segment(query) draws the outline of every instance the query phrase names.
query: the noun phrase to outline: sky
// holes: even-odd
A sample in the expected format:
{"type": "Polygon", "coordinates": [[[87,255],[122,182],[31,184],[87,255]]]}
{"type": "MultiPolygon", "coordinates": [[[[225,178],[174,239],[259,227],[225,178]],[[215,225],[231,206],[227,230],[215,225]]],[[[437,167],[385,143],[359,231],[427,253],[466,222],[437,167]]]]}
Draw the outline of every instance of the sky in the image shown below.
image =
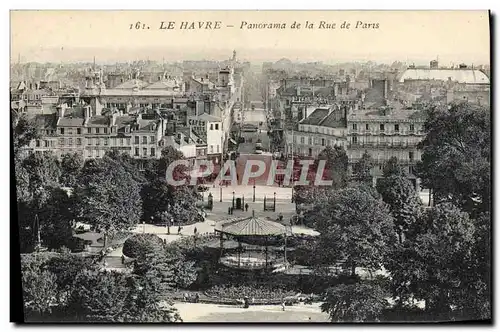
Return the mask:
{"type": "Polygon", "coordinates": [[[390,63],[394,61],[425,63],[438,57],[442,64],[489,64],[490,52],[489,17],[487,11],[11,11],[11,62],[23,61],[54,62],[92,62],[94,55],[98,63],[140,60],[175,61],[208,59],[221,60],[229,58],[236,49],[239,60],[256,61],[274,61],[285,58],[295,61],[321,61],[327,63],[350,61],[373,61],[390,63]],[[206,23],[202,24],[202,29],[180,29],[182,22],[194,22],[199,28],[199,22],[212,22],[212,28],[218,20],[220,28],[216,30],[204,29],[206,23]],[[260,23],[286,23],[286,29],[249,29],[250,25],[260,23]],[[320,21],[329,24],[336,24],[335,29],[320,29],[320,21]],[[174,22],[175,29],[160,29],[163,20],[167,26],[170,21],[174,22]],[[349,29],[340,29],[343,22],[352,24],[349,29]],[[302,24],[298,30],[290,28],[294,22],[302,24]],[[366,28],[355,28],[358,21],[362,24],[366,28]],[[306,27],[306,21],[314,25],[311,29],[306,27]],[[367,24],[379,24],[377,29],[373,28],[367,24]]]}

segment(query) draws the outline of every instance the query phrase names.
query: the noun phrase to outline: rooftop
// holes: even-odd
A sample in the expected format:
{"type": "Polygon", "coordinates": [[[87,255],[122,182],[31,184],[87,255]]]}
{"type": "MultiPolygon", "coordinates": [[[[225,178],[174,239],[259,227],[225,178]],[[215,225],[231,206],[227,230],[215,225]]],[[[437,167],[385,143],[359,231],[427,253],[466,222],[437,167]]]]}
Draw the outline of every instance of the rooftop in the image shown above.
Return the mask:
{"type": "Polygon", "coordinates": [[[435,80],[450,81],[467,84],[490,84],[490,80],[486,74],[479,70],[469,69],[420,69],[416,68],[414,69],[407,69],[402,75],[398,81],[402,83],[406,80],[435,80]]]}
{"type": "Polygon", "coordinates": [[[302,120],[301,120],[300,124],[313,125],[319,125],[323,119],[329,115],[330,111],[328,108],[316,108],[308,117],[302,120]]]}
{"type": "Polygon", "coordinates": [[[383,111],[379,109],[369,109],[357,110],[348,115],[348,121],[375,120],[381,120],[385,119],[394,120],[425,120],[426,115],[424,111],[420,110],[400,108],[397,107],[390,110],[390,112],[386,115],[384,115],[383,111]]]}
{"type": "Polygon", "coordinates": [[[252,215],[252,216],[244,218],[234,218],[218,223],[215,227],[216,231],[228,234],[240,236],[254,236],[285,235],[287,231],[285,226],[279,223],[252,215]]]}

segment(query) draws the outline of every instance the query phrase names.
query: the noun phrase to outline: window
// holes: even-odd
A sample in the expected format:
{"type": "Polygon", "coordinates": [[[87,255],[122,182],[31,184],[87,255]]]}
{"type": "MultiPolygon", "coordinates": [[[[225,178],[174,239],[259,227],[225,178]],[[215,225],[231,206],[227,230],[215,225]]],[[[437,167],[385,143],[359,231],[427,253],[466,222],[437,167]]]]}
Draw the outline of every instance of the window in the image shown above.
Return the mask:
{"type": "Polygon", "coordinates": [[[155,148],[151,148],[151,155],[153,158],[156,154],[155,148]]]}
{"type": "Polygon", "coordinates": [[[73,135],[73,128],[69,128],[68,127],[67,134],[72,135],[73,135]]]}
{"type": "Polygon", "coordinates": [[[309,148],[308,153],[309,157],[312,156],[312,148],[309,148]]]}
{"type": "Polygon", "coordinates": [[[413,124],[410,124],[410,131],[414,131],[414,129],[415,129],[413,124]]]}
{"type": "Polygon", "coordinates": [[[99,138],[95,138],[94,141],[95,139],[95,145],[100,145],[100,141],[99,138]]]}
{"type": "Polygon", "coordinates": [[[213,130],[213,124],[210,124],[210,130],[213,130]]]}
{"type": "Polygon", "coordinates": [[[68,144],[69,146],[73,146],[73,139],[71,138],[68,139],[68,144]]]}
{"type": "Polygon", "coordinates": [[[384,124],[380,124],[380,131],[385,131],[385,125],[384,124]]]}
{"type": "Polygon", "coordinates": [[[356,131],[357,129],[357,124],[355,123],[353,123],[352,127],[353,131],[356,131]]]}
{"type": "Polygon", "coordinates": [[[369,124],[366,124],[365,127],[366,130],[369,131],[369,124]]]}
{"type": "Polygon", "coordinates": [[[326,139],[322,138],[322,146],[325,146],[325,140],[326,139]]]}
{"type": "Polygon", "coordinates": [[[60,128],[60,134],[64,135],[64,128],[60,128]]]}
{"type": "Polygon", "coordinates": [[[104,128],[103,131],[104,129],[104,134],[107,134],[108,132],[108,128],[104,128]]]}
{"type": "Polygon", "coordinates": [[[104,140],[104,144],[105,146],[109,145],[109,138],[105,138],[104,140]]]}
{"type": "Polygon", "coordinates": [[[409,160],[412,161],[414,160],[414,153],[415,152],[411,151],[409,153],[409,160]]]}
{"type": "Polygon", "coordinates": [[[82,139],[81,138],[77,138],[76,143],[78,145],[82,145],[82,139]]]}
{"type": "Polygon", "coordinates": [[[219,128],[219,124],[215,124],[215,130],[218,130],[219,128]]]}
{"type": "Polygon", "coordinates": [[[308,144],[311,145],[312,145],[312,137],[308,137],[308,144]]]}
{"type": "Polygon", "coordinates": [[[139,144],[139,136],[135,136],[134,140],[134,144],[139,144]]]}
{"type": "Polygon", "coordinates": [[[130,146],[131,144],[131,139],[130,138],[126,138],[126,142],[127,146],[130,146]]]}
{"type": "Polygon", "coordinates": [[[394,127],[395,132],[399,132],[399,124],[395,124],[394,127]]]}
{"type": "Polygon", "coordinates": [[[210,145],[210,153],[213,153],[214,151],[213,145],[210,145]]]}
{"type": "Polygon", "coordinates": [[[150,143],[153,144],[155,143],[155,136],[150,136],[150,143]]]}
{"type": "Polygon", "coordinates": [[[139,156],[139,148],[135,148],[135,156],[139,156]]]}
{"type": "Polygon", "coordinates": [[[40,140],[36,140],[36,147],[40,147],[41,145],[40,140]]]}
{"type": "Polygon", "coordinates": [[[143,156],[147,156],[147,148],[143,148],[143,156]]]}
{"type": "Polygon", "coordinates": [[[80,135],[81,133],[81,128],[77,128],[77,134],[80,135]]]}
{"type": "Polygon", "coordinates": [[[62,138],[58,140],[58,144],[59,146],[63,146],[64,144],[64,138],[63,140],[62,138]]]}
{"type": "Polygon", "coordinates": [[[98,134],[100,133],[100,128],[95,128],[95,133],[98,134]]]}
{"type": "Polygon", "coordinates": [[[143,144],[147,144],[147,136],[143,136],[142,138],[142,142],[143,144]]]}
{"type": "Polygon", "coordinates": [[[91,128],[87,128],[87,133],[90,134],[91,134],[92,131],[91,128]]]}
{"type": "Polygon", "coordinates": [[[305,144],[305,138],[304,137],[300,137],[300,142],[301,144],[305,144]]]}
{"type": "Polygon", "coordinates": [[[353,144],[357,144],[357,136],[353,136],[352,138],[352,142],[353,144]]]}
{"type": "Polygon", "coordinates": [[[120,138],[120,144],[119,142],[120,146],[123,146],[124,142],[124,138],[120,138]]]}

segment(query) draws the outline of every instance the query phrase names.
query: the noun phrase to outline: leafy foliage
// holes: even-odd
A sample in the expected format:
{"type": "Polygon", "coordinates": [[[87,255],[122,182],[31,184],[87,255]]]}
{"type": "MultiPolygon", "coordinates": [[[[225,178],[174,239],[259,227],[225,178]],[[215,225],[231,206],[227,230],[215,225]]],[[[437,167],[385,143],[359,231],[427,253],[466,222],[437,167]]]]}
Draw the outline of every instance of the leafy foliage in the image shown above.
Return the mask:
{"type": "Polygon", "coordinates": [[[327,312],[330,316],[331,322],[369,322],[378,321],[383,310],[390,306],[386,299],[389,294],[379,285],[375,283],[353,283],[351,284],[340,284],[326,290],[326,300],[321,306],[322,311],[327,312]]]}
{"type": "Polygon", "coordinates": [[[318,160],[326,160],[325,169],[326,176],[323,178],[333,181],[332,186],[335,188],[342,188],[346,186],[348,181],[348,157],[346,152],[343,147],[337,146],[334,147],[328,146],[318,155],[318,160]]]}
{"type": "Polygon", "coordinates": [[[437,318],[448,319],[455,317],[473,319],[483,318],[489,313],[483,309],[489,307],[487,272],[489,268],[484,243],[484,238],[478,242],[480,234],[485,235],[485,229],[480,233],[476,227],[477,222],[471,219],[467,213],[461,211],[450,203],[443,203],[432,208],[425,213],[414,229],[415,235],[414,240],[409,240],[397,245],[385,264],[392,277],[393,292],[403,304],[411,302],[412,298],[426,301],[426,310],[435,314],[437,318]]]}
{"type": "Polygon", "coordinates": [[[58,304],[57,301],[58,297],[57,288],[57,278],[55,274],[49,271],[43,269],[43,264],[45,264],[48,259],[47,255],[39,254],[31,254],[27,255],[21,255],[21,269],[22,275],[23,297],[26,319],[29,320],[32,316],[36,316],[51,313],[54,306],[58,304]]]}
{"type": "Polygon", "coordinates": [[[123,249],[123,254],[131,258],[138,258],[140,259],[145,257],[149,254],[158,254],[162,252],[164,247],[162,239],[155,234],[135,234],[127,239],[124,244],[123,249]]]}
{"type": "Polygon", "coordinates": [[[422,161],[418,166],[417,171],[422,180],[424,186],[433,190],[435,202],[451,202],[467,211],[485,212],[490,210],[491,200],[491,171],[490,167],[491,157],[491,137],[490,110],[481,106],[464,103],[459,103],[446,108],[434,108],[429,110],[428,118],[425,125],[426,136],[419,147],[423,149],[422,161]]]}
{"type": "Polygon", "coordinates": [[[127,171],[126,172],[121,164],[110,158],[104,157],[103,159],[93,160],[88,160],[83,169],[77,185],[75,189],[76,203],[78,215],[81,221],[88,223],[107,236],[116,232],[126,230],[134,226],[139,222],[141,211],[141,207],[140,186],[127,171]]]}
{"type": "Polygon", "coordinates": [[[310,219],[321,234],[319,238],[319,245],[323,249],[325,262],[343,262],[344,266],[351,268],[354,275],[354,267],[359,266],[371,269],[376,269],[381,267],[389,245],[395,240],[395,236],[393,220],[386,205],[382,201],[375,198],[367,191],[354,187],[350,187],[336,192],[320,206],[305,215],[305,219],[310,219]]]}
{"type": "Polygon", "coordinates": [[[61,178],[61,182],[64,186],[69,187],[74,187],[79,176],[79,174],[84,165],[83,157],[81,153],[71,153],[73,154],[68,153],[63,155],[61,161],[61,172],[62,170],[61,178]]]}
{"type": "Polygon", "coordinates": [[[366,150],[358,162],[353,165],[353,176],[354,180],[363,183],[369,184],[371,185],[373,177],[372,178],[371,172],[374,166],[374,162],[370,154],[366,150]]]}
{"type": "Polygon", "coordinates": [[[422,204],[417,192],[416,192],[412,183],[403,175],[391,172],[390,172],[388,177],[380,179],[377,184],[377,190],[381,195],[383,200],[389,205],[390,211],[394,219],[396,230],[401,241],[403,241],[405,235],[408,231],[417,221],[422,208],[422,204]]]}

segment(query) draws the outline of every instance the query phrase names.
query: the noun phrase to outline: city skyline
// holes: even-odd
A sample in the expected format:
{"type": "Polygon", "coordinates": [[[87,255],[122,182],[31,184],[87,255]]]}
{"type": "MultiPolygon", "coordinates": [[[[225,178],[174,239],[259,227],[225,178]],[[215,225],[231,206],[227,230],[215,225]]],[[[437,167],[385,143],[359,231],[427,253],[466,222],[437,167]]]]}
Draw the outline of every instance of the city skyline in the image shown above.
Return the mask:
{"type": "Polygon", "coordinates": [[[236,49],[240,60],[254,62],[276,61],[282,58],[304,62],[322,61],[326,64],[357,61],[361,62],[372,61],[380,63],[390,63],[394,61],[423,64],[438,57],[444,66],[463,64],[489,64],[490,52],[489,19],[487,11],[386,11],[372,12],[332,11],[157,11],[12,11],[11,16],[11,62],[51,62],[91,62],[94,55],[99,63],[110,63],[149,59],[169,62],[185,60],[221,60],[229,58],[231,50],[236,49]],[[219,21],[223,26],[218,30],[160,30],[161,22],[182,22],[205,21],[219,21]],[[239,29],[243,21],[250,23],[284,22],[288,25],[285,29],[239,29]],[[300,22],[314,22],[317,28],[320,21],[337,24],[337,29],[290,29],[293,21],[300,22]],[[379,22],[379,29],[342,30],[338,27],[343,22],[379,22]],[[136,30],[134,25],[137,21],[151,29],[136,30]]]}

